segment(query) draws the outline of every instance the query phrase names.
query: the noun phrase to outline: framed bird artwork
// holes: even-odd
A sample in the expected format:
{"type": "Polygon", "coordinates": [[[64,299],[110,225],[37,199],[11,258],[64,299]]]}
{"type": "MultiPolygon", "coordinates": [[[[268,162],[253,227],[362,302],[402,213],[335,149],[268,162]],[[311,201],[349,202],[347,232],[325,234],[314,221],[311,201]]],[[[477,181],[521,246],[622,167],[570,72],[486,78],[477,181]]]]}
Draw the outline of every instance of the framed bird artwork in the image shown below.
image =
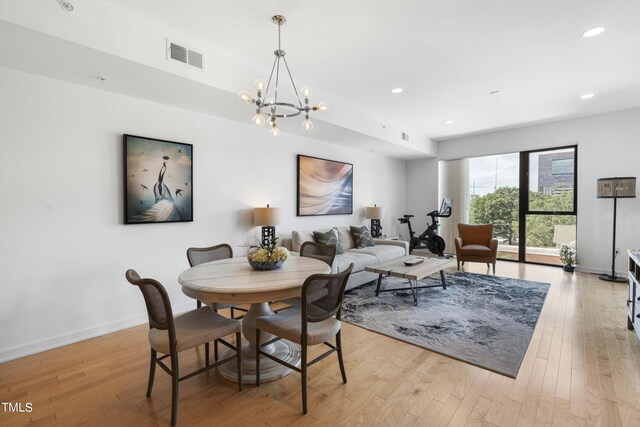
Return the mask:
{"type": "Polygon", "coordinates": [[[188,144],[125,134],[123,138],[124,176],[124,224],[180,222],[193,222],[193,146],[188,144]]]}

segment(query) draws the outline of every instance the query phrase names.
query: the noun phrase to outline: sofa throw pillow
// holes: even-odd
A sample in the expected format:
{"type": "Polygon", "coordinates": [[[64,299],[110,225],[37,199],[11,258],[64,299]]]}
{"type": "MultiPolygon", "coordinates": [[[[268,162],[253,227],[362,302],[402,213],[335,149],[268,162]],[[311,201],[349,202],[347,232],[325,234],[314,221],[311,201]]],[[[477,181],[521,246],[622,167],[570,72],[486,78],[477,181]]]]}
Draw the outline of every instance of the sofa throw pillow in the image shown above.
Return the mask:
{"type": "Polygon", "coordinates": [[[304,230],[300,231],[295,229],[292,233],[292,250],[295,252],[299,252],[302,244],[306,241],[313,241],[314,239],[312,231],[308,231],[304,230]]]}
{"type": "Polygon", "coordinates": [[[351,226],[350,229],[357,248],[362,248],[376,245],[375,244],[369,230],[366,226],[359,227],[351,226]]]}
{"type": "Polygon", "coordinates": [[[321,244],[332,244],[336,245],[336,254],[342,254],[344,251],[341,244],[339,242],[336,233],[332,230],[327,232],[315,231],[313,232],[314,236],[315,242],[321,244]]]}
{"type": "Polygon", "coordinates": [[[348,250],[356,247],[352,234],[348,226],[341,226],[339,227],[334,227],[333,230],[337,233],[338,241],[342,247],[343,250],[348,250]]]}

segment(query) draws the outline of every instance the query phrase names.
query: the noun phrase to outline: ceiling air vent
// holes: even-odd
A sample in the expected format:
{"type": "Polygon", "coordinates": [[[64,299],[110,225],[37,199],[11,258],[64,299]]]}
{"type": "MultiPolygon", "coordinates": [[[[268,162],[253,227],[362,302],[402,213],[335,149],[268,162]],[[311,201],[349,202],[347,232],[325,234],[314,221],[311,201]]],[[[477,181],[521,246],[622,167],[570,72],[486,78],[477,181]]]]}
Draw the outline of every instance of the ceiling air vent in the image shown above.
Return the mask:
{"type": "Polygon", "coordinates": [[[402,132],[402,140],[407,141],[409,141],[409,134],[404,132],[402,132]]]}
{"type": "Polygon", "coordinates": [[[200,69],[204,69],[204,58],[202,53],[194,51],[185,47],[167,40],[167,59],[171,59],[200,69]]]}

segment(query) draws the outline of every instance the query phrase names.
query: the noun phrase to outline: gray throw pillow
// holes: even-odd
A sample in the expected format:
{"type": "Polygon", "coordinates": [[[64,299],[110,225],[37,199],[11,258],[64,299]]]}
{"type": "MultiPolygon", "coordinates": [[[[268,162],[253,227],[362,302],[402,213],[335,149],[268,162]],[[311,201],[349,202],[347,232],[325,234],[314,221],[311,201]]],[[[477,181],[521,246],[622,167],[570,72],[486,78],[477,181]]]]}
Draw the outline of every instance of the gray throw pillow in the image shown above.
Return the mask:
{"type": "Polygon", "coordinates": [[[351,226],[350,229],[357,248],[362,248],[366,247],[375,246],[374,242],[369,230],[366,226],[359,227],[351,226]]]}
{"type": "Polygon", "coordinates": [[[313,231],[315,242],[321,244],[332,244],[336,245],[336,254],[342,254],[344,251],[341,244],[338,241],[337,235],[331,230],[327,232],[313,231]]]}

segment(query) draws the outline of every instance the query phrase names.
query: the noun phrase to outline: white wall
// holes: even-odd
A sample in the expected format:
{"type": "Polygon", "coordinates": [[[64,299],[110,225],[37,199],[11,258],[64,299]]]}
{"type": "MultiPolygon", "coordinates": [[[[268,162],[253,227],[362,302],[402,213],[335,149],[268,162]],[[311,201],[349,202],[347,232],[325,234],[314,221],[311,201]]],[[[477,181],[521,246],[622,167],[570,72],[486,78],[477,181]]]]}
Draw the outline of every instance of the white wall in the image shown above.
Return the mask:
{"type": "MultiPolygon", "coordinates": [[[[406,214],[416,215],[411,221],[413,229],[417,238],[426,228],[426,224],[431,219],[425,214],[439,208],[438,191],[438,161],[435,157],[429,159],[415,160],[407,162],[407,186],[406,190],[407,204],[406,214]]],[[[407,225],[403,225],[399,232],[407,242],[410,238],[407,225]]]]}
{"type": "Polygon", "coordinates": [[[124,280],[125,269],[136,268],[141,275],[156,278],[165,284],[178,311],[194,304],[181,293],[176,278],[188,266],[185,253],[187,247],[229,242],[239,255],[258,230],[252,226],[252,207],[270,205],[281,207],[283,219],[276,232],[287,237],[292,229],[318,229],[326,226],[365,223],[364,207],[374,203],[385,207],[384,232],[391,234],[401,230],[395,219],[405,212],[406,162],[285,134],[273,139],[266,130],[206,115],[7,69],[0,67],[0,153],[0,201],[0,247],[2,295],[0,302],[0,361],[147,321],[140,292],[124,280]],[[123,225],[122,137],[126,133],[194,144],[194,223],[123,225]],[[295,214],[296,192],[296,153],[354,163],[354,215],[297,218],[295,214]]]}
{"type": "MultiPolygon", "coordinates": [[[[612,113],[550,123],[456,139],[439,143],[439,159],[450,159],[471,157],[577,144],[578,148],[578,212],[577,237],[579,269],[592,272],[610,271],[612,239],[613,203],[612,199],[596,199],[596,180],[603,177],[624,176],[640,177],[640,108],[612,113]]],[[[640,198],[630,199],[619,199],[618,204],[616,246],[622,250],[616,261],[616,271],[625,274],[627,263],[627,248],[640,248],[640,198]]],[[[413,200],[408,197],[408,210],[413,208],[413,200]]],[[[408,173],[414,168],[410,163],[408,173]]]]}

